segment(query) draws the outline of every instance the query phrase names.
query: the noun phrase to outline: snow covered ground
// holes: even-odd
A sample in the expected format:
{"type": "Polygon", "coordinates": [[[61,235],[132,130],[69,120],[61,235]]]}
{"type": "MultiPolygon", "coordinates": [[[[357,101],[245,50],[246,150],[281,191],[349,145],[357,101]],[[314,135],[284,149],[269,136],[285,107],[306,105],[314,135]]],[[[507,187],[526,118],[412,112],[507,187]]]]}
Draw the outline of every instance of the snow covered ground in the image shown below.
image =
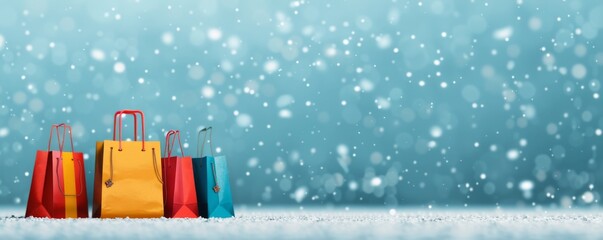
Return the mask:
{"type": "Polygon", "coordinates": [[[102,220],[96,219],[58,220],[9,217],[13,214],[23,212],[18,210],[0,210],[0,239],[38,238],[57,239],[88,239],[93,238],[114,239],[148,238],[162,239],[166,238],[243,239],[399,239],[533,239],[603,239],[603,210],[555,210],[549,211],[521,210],[464,209],[454,210],[431,210],[407,208],[392,210],[379,208],[343,209],[323,209],[315,208],[302,210],[295,208],[255,208],[253,209],[238,209],[236,219],[114,219],[102,220]]]}

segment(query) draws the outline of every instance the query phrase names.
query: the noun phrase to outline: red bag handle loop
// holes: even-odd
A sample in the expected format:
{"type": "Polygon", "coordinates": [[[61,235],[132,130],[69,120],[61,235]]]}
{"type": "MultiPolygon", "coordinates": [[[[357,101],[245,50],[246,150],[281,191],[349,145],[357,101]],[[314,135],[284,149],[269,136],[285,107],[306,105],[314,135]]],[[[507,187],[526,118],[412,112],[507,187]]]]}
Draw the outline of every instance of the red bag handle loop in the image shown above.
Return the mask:
{"type": "Polygon", "coordinates": [[[63,123],[59,124],[53,124],[51,127],[51,129],[49,138],[47,151],[50,152],[51,145],[52,139],[53,130],[56,129],[59,150],[61,153],[63,148],[65,135],[66,133],[66,129],[64,128],[63,131],[63,139],[61,143],[61,138],[59,134],[59,127],[63,126],[63,128],[66,125],[63,123]]]}
{"type": "MultiPolygon", "coordinates": [[[[120,116],[123,114],[131,114],[135,116],[137,115],[135,114],[140,114],[141,120],[141,131],[142,151],[145,151],[145,134],[144,119],[144,115],[142,111],[138,110],[122,110],[117,112],[116,111],[116,116],[120,116]]],[[[117,150],[121,151],[123,150],[122,145],[122,134],[123,118],[119,117],[119,149],[117,150]]],[[[135,129],[138,129],[137,128],[137,120],[135,117],[135,129]]],[[[136,136],[136,130],[135,131],[135,136],[136,136]]],[[[136,141],[136,137],[135,137],[135,141],[136,141]]],[[[116,130],[115,128],[114,131],[116,130]]]]}
{"type": "Polygon", "coordinates": [[[58,132],[58,128],[62,126],[64,130],[63,133],[63,139],[61,145],[62,145],[60,149],[62,155],[62,152],[64,148],[65,134],[66,130],[68,129],[70,140],[71,151],[73,152],[75,151],[74,148],[73,143],[72,130],[71,126],[64,123],[57,125],[57,130],[58,132]]]}
{"type": "MultiPolygon", "coordinates": [[[[52,125],[51,130],[49,143],[48,147],[48,151],[50,151],[51,142],[52,136],[52,130],[56,128],[58,141],[59,141],[59,154],[58,161],[62,161],[63,159],[62,155],[64,147],[64,143],[67,130],[69,131],[70,143],[71,147],[71,151],[74,152],[72,133],[72,129],[71,126],[63,123],[56,125],[52,125]],[[59,134],[59,129],[63,126],[63,135],[62,140],[59,134]]],[[[79,197],[83,191],[83,187],[84,183],[83,182],[82,175],[84,174],[85,170],[83,166],[79,161],[75,161],[75,159],[70,159],[76,162],[79,166],[82,171],[79,171],[78,179],[80,183],[81,187],[79,192],[75,194],[65,194],[65,193],[62,187],[63,184],[60,182],[62,178],[59,175],[59,164],[56,165],[55,173],[57,177],[57,183],[59,191],[65,196],[75,196],[79,197]]]]}
{"type": "MultiPolygon", "coordinates": [[[[82,176],[85,172],[85,170],[83,164],[79,162],[81,161],[77,161],[74,159],[71,160],[75,162],[80,167],[81,171],[77,171],[75,172],[79,172],[79,177],[78,179],[80,183],[80,186],[82,186],[78,192],[79,193],[73,194],[66,194],[62,187],[63,183],[62,185],[60,181],[62,179],[59,174],[59,165],[61,164],[57,164],[55,171],[55,172],[57,179],[57,185],[60,192],[66,197],[73,196],[79,197],[83,193],[83,189],[85,184],[82,176]]],[[[62,156],[57,159],[62,160],[62,156]]]]}
{"type": "Polygon", "coordinates": [[[177,136],[179,144],[181,151],[182,157],[184,157],[184,154],[180,136],[180,131],[178,130],[169,130],[166,136],[166,153],[168,158],[171,157],[171,152],[172,154],[174,144],[177,136]],[[169,144],[171,141],[171,147],[169,144]],[[173,136],[173,141],[172,139],[173,136]]]}
{"type": "Polygon", "coordinates": [[[169,144],[171,140],[171,138],[175,131],[173,130],[169,130],[166,135],[165,148],[164,147],[166,155],[164,156],[168,157],[170,154],[170,148],[169,144]]]}

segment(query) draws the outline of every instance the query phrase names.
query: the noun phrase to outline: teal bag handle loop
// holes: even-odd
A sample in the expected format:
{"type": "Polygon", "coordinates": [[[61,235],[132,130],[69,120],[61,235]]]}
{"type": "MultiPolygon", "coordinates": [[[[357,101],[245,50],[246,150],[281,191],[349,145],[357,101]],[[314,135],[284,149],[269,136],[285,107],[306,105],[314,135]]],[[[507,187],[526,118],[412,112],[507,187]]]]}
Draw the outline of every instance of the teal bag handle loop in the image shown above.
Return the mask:
{"type": "Polygon", "coordinates": [[[197,141],[197,154],[199,158],[203,157],[202,155],[204,152],[204,146],[206,142],[207,138],[207,132],[209,132],[209,138],[210,150],[211,156],[214,156],[212,140],[212,127],[210,126],[211,127],[206,127],[202,129],[198,132],[197,141]],[[204,133],[204,137],[202,142],[199,141],[200,137],[200,136],[202,132],[204,133]],[[199,145],[201,142],[201,149],[199,149],[199,145]]]}
{"type": "MultiPolygon", "coordinates": [[[[204,148],[207,138],[207,132],[209,132],[209,136],[210,152],[213,157],[214,155],[212,141],[212,133],[213,129],[211,126],[202,129],[198,132],[197,143],[197,147],[198,155],[201,159],[203,152],[204,154],[204,148]],[[201,145],[201,149],[199,149],[199,143],[200,143],[199,139],[202,132],[204,133],[204,137],[202,142],[201,145]]],[[[212,169],[212,173],[214,181],[215,184],[213,188],[212,188],[214,192],[218,193],[221,189],[218,183],[218,179],[216,169],[215,162],[211,162],[212,169]]]]}

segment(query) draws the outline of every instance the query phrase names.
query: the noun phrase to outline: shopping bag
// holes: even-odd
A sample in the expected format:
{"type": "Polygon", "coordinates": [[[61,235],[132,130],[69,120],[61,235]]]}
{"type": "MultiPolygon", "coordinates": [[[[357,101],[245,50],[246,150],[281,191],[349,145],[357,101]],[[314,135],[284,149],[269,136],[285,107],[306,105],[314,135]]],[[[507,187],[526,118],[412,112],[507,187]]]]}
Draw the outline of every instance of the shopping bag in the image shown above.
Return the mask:
{"type": "Polygon", "coordinates": [[[85,171],[82,152],[74,152],[71,126],[64,124],[52,125],[47,150],[37,150],[36,157],[29,196],[26,209],[25,217],[71,218],[88,218],[88,204],[86,190],[85,171]],[[51,151],[51,144],[53,136],[53,130],[56,130],[59,151],[51,151]],[[64,142],[67,130],[69,132],[71,152],[63,151],[64,142]],[[63,132],[62,139],[59,132],[62,126],[63,132]]]}
{"type": "Polygon", "coordinates": [[[198,211],[193,172],[192,159],[190,156],[185,156],[183,150],[180,138],[180,132],[176,130],[170,130],[166,136],[166,144],[164,149],[166,157],[162,158],[164,201],[164,216],[171,218],[194,218],[198,217],[198,211]],[[177,137],[181,152],[181,156],[173,155],[172,154],[177,137]]]}
{"type": "Polygon", "coordinates": [[[201,142],[201,148],[197,158],[192,158],[193,166],[199,213],[203,218],[226,218],[235,216],[229,180],[226,158],[223,156],[214,156],[212,143],[211,139],[212,127],[202,129],[198,133],[198,141],[197,148],[199,152],[199,138],[202,132],[204,135],[203,142],[201,142]],[[207,132],[209,132],[209,139],[211,156],[202,156],[205,143],[206,142],[207,132]]]}
{"type": "Polygon", "coordinates": [[[96,148],[95,177],[94,181],[93,218],[112,218],[121,217],[140,218],[163,217],[163,189],[161,176],[160,141],[145,141],[144,112],[137,110],[122,110],[115,113],[114,120],[113,140],[97,141],[96,148]],[[122,123],[124,114],[134,115],[134,141],[122,141],[122,123]],[[140,114],[141,130],[141,140],[137,141],[137,115],[140,114]]]}

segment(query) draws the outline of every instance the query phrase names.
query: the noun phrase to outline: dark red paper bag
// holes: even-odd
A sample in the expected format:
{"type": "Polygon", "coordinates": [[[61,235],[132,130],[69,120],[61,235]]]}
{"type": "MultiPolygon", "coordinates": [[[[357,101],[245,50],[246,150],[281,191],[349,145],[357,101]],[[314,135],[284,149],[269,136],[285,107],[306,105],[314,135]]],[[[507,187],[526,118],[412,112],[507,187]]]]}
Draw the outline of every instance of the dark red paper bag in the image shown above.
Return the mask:
{"type": "Polygon", "coordinates": [[[192,158],[189,156],[184,156],[184,154],[180,138],[180,131],[170,130],[166,136],[166,145],[165,149],[167,157],[162,158],[163,191],[164,193],[164,216],[171,218],[194,218],[198,217],[198,210],[195,186],[193,173],[192,158]],[[177,136],[182,155],[180,156],[172,156],[171,154],[177,136]]]}
{"type": "Polygon", "coordinates": [[[77,217],[88,218],[88,208],[86,191],[84,161],[82,152],[73,152],[73,142],[72,138],[71,127],[65,124],[52,125],[50,135],[47,151],[38,150],[36,154],[36,158],[32,176],[32,180],[25,217],[73,218],[77,217]],[[59,148],[59,151],[51,151],[52,131],[56,128],[59,148]],[[71,146],[72,152],[64,152],[63,147],[67,129],[70,134],[71,146]],[[59,134],[59,127],[63,127],[63,134],[62,141],[59,134]]]}

